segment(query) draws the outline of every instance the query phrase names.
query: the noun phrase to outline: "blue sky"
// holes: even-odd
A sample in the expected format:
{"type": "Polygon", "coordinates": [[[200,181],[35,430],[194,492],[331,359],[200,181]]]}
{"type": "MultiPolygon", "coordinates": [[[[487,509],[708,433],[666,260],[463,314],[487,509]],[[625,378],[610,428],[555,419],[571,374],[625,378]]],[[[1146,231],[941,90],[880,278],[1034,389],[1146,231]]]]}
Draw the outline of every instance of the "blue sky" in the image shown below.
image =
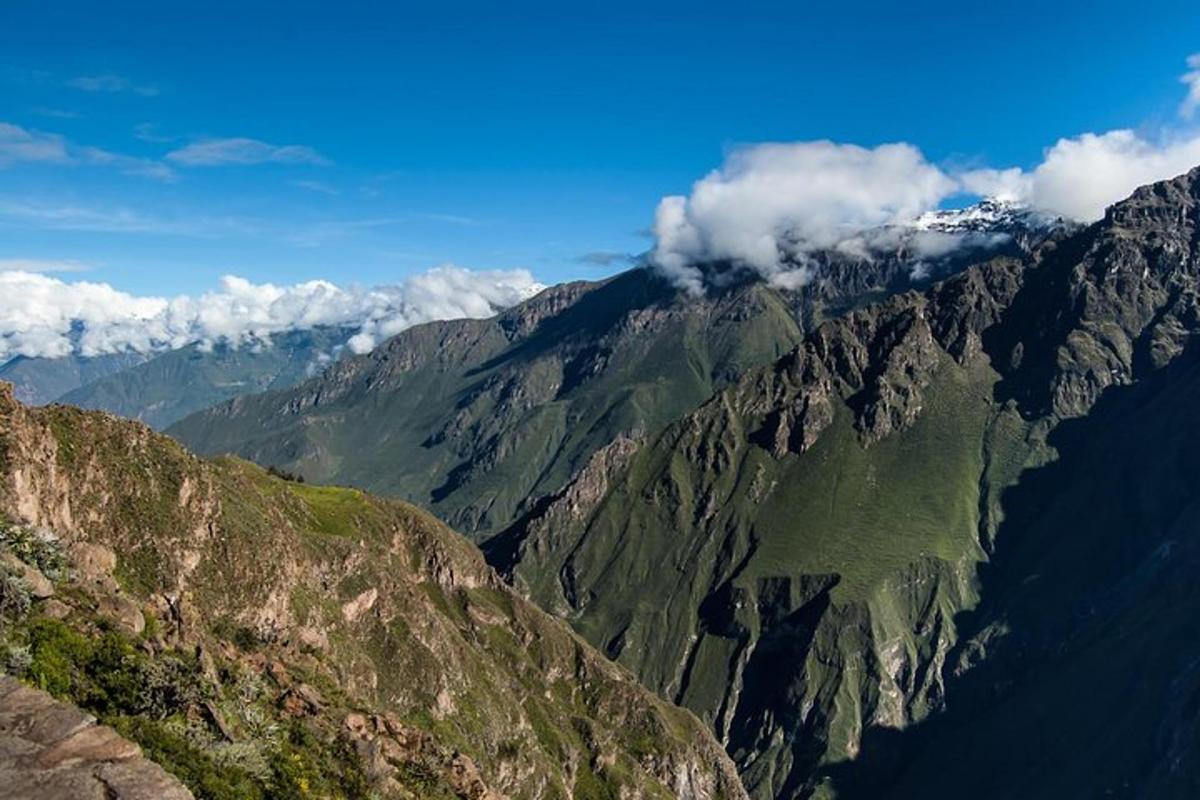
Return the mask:
{"type": "Polygon", "coordinates": [[[1059,137],[1126,127],[1173,125],[1184,90],[1179,81],[1187,55],[1200,50],[1200,13],[1187,2],[1086,2],[980,4],[970,3],[544,3],[170,3],[16,2],[0,7],[0,121],[61,146],[67,157],[0,161],[0,260],[71,261],[87,267],[87,276],[130,292],[166,295],[210,289],[222,273],[285,283],[320,277],[343,283],[391,283],[446,261],[476,269],[528,268],[544,282],[607,274],[621,267],[586,254],[643,252],[660,197],[683,193],[738,144],[825,138],[868,146],[909,141],[939,166],[1032,166],[1059,137]],[[225,160],[262,163],[199,164],[195,144],[231,138],[264,142],[219,150],[225,160]]]}

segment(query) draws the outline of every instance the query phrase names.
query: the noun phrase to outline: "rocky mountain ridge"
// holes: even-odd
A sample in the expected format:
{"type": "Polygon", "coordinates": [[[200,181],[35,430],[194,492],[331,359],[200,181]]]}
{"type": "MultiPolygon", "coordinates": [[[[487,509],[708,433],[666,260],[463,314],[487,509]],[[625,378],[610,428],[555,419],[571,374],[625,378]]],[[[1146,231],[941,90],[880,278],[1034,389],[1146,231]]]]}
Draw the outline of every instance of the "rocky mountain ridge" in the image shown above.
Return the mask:
{"type": "Polygon", "coordinates": [[[345,361],[293,390],[238,399],[179,422],[170,432],[203,453],[231,452],[306,475],[311,480],[344,482],[425,505],[460,530],[481,540],[504,531],[536,504],[561,491],[599,451],[615,440],[651,437],[751,369],[771,363],[822,321],[879,298],[929,283],[933,276],[956,272],[982,255],[999,252],[1019,255],[1061,231],[1029,227],[1021,237],[1012,230],[932,256],[906,239],[866,253],[831,251],[809,256],[807,281],[793,289],[772,286],[724,263],[703,266],[712,289],[701,299],[682,293],[651,269],[636,269],[598,284],[578,283],[555,287],[491,320],[441,322],[409,329],[367,355],[345,361]]]}
{"type": "Polygon", "coordinates": [[[327,797],[596,798],[626,796],[710,799],[744,797],[730,763],[694,717],[654,697],[568,630],[505,587],[470,544],[421,511],[347,489],[298,485],[237,460],[202,461],[140,424],[60,406],[32,410],[16,404],[7,385],[0,387],[0,549],[7,560],[0,610],[5,616],[3,654],[10,668],[51,693],[80,704],[141,745],[147,755],[180,777],[201,798],[288,796],[298,786],[327,797]]]}
{"type": "MultiPolygon", "coordinates": [[[[1154,546],[1191,553],[1189,493],[1155,464],[1146,483],[1124,484],[1097,465],[1095,479],[1125,505],[1089,503],[1083,487],[1053,465],[1111,451],[1143,463],[1153,450],[1181,453],[1156,424],[1141,443],[1100,425],[1105,417],[1137,417],[1140,403],[1154,404],[1179,426],[1189,424],[1189,343],[1197,324],[1197,173],[1141,189],[1089,228],[1053,227],[930,285],[914,278],[915,251],[901,250],[864,271],[853,253],[827,254],[798,294],[711,264],[720,287],[689,307],[672,300],[643,272],[568,291],[520,337],[499,321],[421,331],[294,393],[246,399],[188,421],[176,431],[199,441],[238,442],[251,419],[267,431],[240,452],[264,461],[393,485],[482,536],[488,559],[541,605],[568,618],[577,630],[660,694],[692,710],[712,727],[755,797],[874,796],[897,779],[916,797],[924,785],[967,786],[984,797],[1038,789],[1025,761],[994,774],[945,736],[959,736],[987,753],[1019,728],[989,696],[1061,708],[1056,724],[1042,723],[1067,743],[1088,735],[1073,724],[1060,674],[1084,634],[1119,648],[1110,631],[1086,622],[1112,580],[1122,580],[1125,619],[1162,602],[1162,588],[1141,575],[1166,575],[1164,587],[1186,583],[1186,567],[1156,567],[1154,546]],[[1094,555],[1067,571],[1062,552],[1030,543],[1055,538],[1094,555]],[[382,449],[405,453],[429,483],[408,483],[382,449]],[[958,751],[963,768],[935,773],[937,745],[958,751]],[[1080,600],[1036,582],[1043,573],[1078,589],[1080,600]],[[361,431],[380,442],[343,437],[366,419],[361,431]],[[1019,665],[1022,683],[1012,687],[1005,666],[1019,665]],[[972,711],[980,713],[980,739],[971,739],[972,711]],[[564,452],[565,432],[587,433],[564,452]],[[1057,511],[1058,489],[1073,505],[1057,511]],[[427,462],[442,447],[454,456],[427,462]]],[[[1139,716],[1139,746],[1108,745],[1106,771],[1090,773],[1050,735],[1031,737],[1059,756],[1081,793],[1110,793],[1152,771],[1164,786],[1192,780],[1192,772],[1170,773],[1160,743],[1186,737],[1193,720],[1185,713],[1161,731],[1139,716]]],[[[1167,715],[1160,687],[1187,684],[1181,620],[1170,614],[1144,632],[1170,655],[1151,664],[1138,701],[1167,715]]],[[[1112,686],[1121,673],[1098,669],[1080,685],[1112,686]]],[[[937,223],[971,228],[974,218],[937,223]]]]}
{"type": "MultiPolygon", "coordinates": [[[[1093,227],[1037,248],[1026,261],[1002,259],[969,269],[922,293],[906,293],[824,324],[771,367],[753,372],[668,429],[613,472],[589,477],[600,499],[554,517],[555,502],[522,521],[485,547],[542,605],[566,614],[587,637],[636,671],[646,683],[710,720],[757,797],[876,793],[889,782],[872,783],[853,767],[866,741],[912,741],[897,733],[948,713],[968,740],[971,720],[946,700],[960,682],[995,674],[993,692],[1008,692],[1002,670],[972,668],[1021,641],[1029,662],[1056,663],[1063,646],[1010,630],[1011,618],[974,619],[989,603],[986,564],[1029,539],[1025,528],[1043,524],[1010,497],[1027,497],[1053,462],[1071,451],[1060,432],[1084,425],[1106,395],[1141,396],[1157,383],[1167,405],[1191,385],[1178,377],[1197,324],[1199,171],[1139,190],[1093,227]],[[845,761],[829,773],[821,765],[845,761]]],[[[990,773],[989,796],[1012,796],[1015,781],[1025,777],[1023,791],[1053,796],[1015,764],[1008,778],[990,773]]],[[[935,750],[912,750],[930,770],[910,769],[906,796],[922,796],[937,762],[935,750]]],[[[1137,774],[1124,758],[1104,779],[1072,773],[1086,785],[1109,791],[1137,774]]],[[[1138,485],[1119,518],[1151,504],[1169,480],[1138,485]]],[[[1071,604],[1054,594],[1039,614],[1073,630],[1071,604]]],[[[1068,539],[1086,549],[1088,529],[1057,515],[1068,539]]],[[[1136,581],[1128,602],[1147,602],[1157,588],[1136,581]]],[[[873,749],[869,762],[904,763],[887,746],[873,749]]],[[[954,769],[955,786],[985,786],[966,769],[954,769]]],[[[1158,514],[1146,518],[1148,540],[1164,534],[1158,514]]],[[[1171,522],[1177,548],[1193,541],[1171,522]]],[[[1090,520],[1095,513],[1085,500],[1073,513],[1090,520]]],[[[1172,785],[1192,779],[1187,771],[1163,780],[1172,785]]],[[[1092,437],[1102,443],[1119,435],[1107,431],[1092,437]]],[[[1183,680],[1169,670],[1154,679],[1183,680]]]]}

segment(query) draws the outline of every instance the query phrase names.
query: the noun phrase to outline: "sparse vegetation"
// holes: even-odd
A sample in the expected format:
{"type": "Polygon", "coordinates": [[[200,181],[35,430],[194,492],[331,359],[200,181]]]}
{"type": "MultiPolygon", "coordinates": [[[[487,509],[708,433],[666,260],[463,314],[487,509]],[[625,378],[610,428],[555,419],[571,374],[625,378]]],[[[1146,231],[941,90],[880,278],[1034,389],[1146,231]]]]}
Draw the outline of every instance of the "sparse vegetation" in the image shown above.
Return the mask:
{"type": "Polygon", "coordinates": [[[14,523],[0,516],[0,548],[6,549],[22,561],[33,566],[49,579],[56,582],[66,579],[68,571],[66,559],[56,538],[48,531],[14,523]]]}
{"type": "Polygon", "coordinates": [[[199,798],[351,798],[383,796],[450,798],[454,781],[473,781],[472,793],[496,780],[513,800],[566,797],[573,763],[616,754],[602,781],[634,795],[655,797],[676,763],[694,763],[700,780],[727,787],[737,785],[730,765],[694,718],[650,748],[627,754],[624,720],[633,713],[670,713],[626,676],[611,672],[564,627],[495,582],[478,552],[425,513],[347,488],[299,483],[234,458],[198,461],[170,440],[108,416],[54,408],[11,411],[21,423],[8,434],[36,438],[50,427],[72,447],[73,467],[54,464],[56,480],[65,482],[79,526],[71,535],[95,546],[86,569],[115,560],[114,572],[76,583],[50,536],[5,533],[24,555],[61,577],[51,617],[16,593],[1,655],[7,667],[29,682],[90,711],[142,746],[146,754],[180,777],[199,798]],[[355,743],[358,736],[394,737],[381,767],[390,782],[368,777],[355,743]],[[586,670],[591,693],[622,697],[608,705],[582,706],[574,692],[549,685],[548,672],[569,683],[586,670]],[[594,716],[586,738],[574,729],[575,718],[594,716]],[[348,728],[351,714],[370,720],[364,727],[348,728]],[[537,717],[538,736],[530,731],[525,709],[537,717]]]}
{"type": "Polygon", "coordinates": [[[274,477],[290,482],[303,484],[305,481],[303,475],[282,468],[274,465],[267,466],[267,472],[274,477]]]}

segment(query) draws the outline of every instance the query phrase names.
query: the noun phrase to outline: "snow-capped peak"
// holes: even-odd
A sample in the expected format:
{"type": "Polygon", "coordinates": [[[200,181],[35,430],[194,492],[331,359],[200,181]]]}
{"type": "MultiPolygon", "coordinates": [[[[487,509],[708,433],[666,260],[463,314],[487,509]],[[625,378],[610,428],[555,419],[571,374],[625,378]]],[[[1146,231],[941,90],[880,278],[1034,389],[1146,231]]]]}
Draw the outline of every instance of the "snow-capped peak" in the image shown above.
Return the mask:
{"type": "Polygon", "coordinates": [[[959,209],[949,209],[926,212],[911,223],[911,227],[916,230],[944,233],[977,233],[1010,232],[1016,228],[1036,231],[1053,229],[1064,224],[1062,219],[1044,214],[1024,204],[992,198],[986,198],[975,204],[959,209]]]}

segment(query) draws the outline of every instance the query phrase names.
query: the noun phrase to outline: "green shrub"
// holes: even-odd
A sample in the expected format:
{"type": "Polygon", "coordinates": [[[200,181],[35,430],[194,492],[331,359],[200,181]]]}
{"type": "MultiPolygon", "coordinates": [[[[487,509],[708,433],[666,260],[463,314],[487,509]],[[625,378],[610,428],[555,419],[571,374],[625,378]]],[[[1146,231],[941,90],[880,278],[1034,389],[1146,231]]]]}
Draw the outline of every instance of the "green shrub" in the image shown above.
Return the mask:
{"type": "Polygon", "coordinates": [[[33,684],[57,697],[73,700],[84,706],[89,691],[82,669],[92,659],[93,647],[92,642],[57,620],[39,619],[31,622],[27,632],[31,654],[31,662],[27,676],[33,684]]]}
{"type": "Polygon", "coordinates": [[[139,743],[148,757],[182,780],[193,792],[198,800],[258,800],[272,796],[261,782],[245,770],[224,761],[219,761],[208,752],[159,721],[126,716],[109,721],[122,734],[139,743]]]}
{"type": "Polygon", "coordinates": [[[31,658],[26,675],[32,683],[56,696],[69,699],[102,716],[141,715],[160,720],[193,706],[210,696],[195,658],[179,652],[169,651],[150,656],[135,647],[131,639],[116,631],[107,631],[95,638],[84,636],[58,620],[38,619],[28,624],[27,635],[31,658]]]}
{"type": "Polygon", "coordinates": [[[22,577],[4,565],[0,563],[0,619],[18,620],[24,617],[29,611],[32,605],[32,597],[30,587],[22,577]]]}
{"type": "Polygon", "coordinates": [[[359,759],[349,744],[340,738],[328,743],[321,741],[309,728],[298,722],[293,722],[288,728],[282,745],[272,760],[272,797],[282,800],[307,800],[311,798],[337,798],[347,800],[367,799],[372,796],[369,782],[361,768],[359,759]]]}
{"type": "Polygon", "coordinates": [[[6,547],[22,561],[35,567],[52,581],[58,582],[66,578],[68,573],[67,562],[59,542],[48,532],[13,523],[4,519],[0,519],[0,547],[6,547]]]}

